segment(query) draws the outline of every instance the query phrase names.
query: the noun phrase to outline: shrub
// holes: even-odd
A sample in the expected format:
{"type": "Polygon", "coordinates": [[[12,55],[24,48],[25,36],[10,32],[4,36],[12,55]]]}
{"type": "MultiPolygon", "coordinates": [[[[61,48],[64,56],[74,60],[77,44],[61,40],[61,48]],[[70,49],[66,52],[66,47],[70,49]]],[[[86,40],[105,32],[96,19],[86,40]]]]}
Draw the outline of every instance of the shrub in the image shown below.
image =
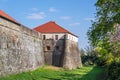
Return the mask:
{"type": "Polygon", "coordinates": [[[95,62],[97,62],[99,58],[95,55],[83,55],[85,56],[81,56],[82,62],[84,65],[93,65],[97,63],[95,62]]]}
{"type": "Polygon", "coordinates": [[[106,73],[107,77],[106,76],[107,79],[105,80],[120,80],[120,72],[119,74],[120,70],[120,62],[116,61],[113,61],[112,63],[107,66],[107,75],[106,73]]]}

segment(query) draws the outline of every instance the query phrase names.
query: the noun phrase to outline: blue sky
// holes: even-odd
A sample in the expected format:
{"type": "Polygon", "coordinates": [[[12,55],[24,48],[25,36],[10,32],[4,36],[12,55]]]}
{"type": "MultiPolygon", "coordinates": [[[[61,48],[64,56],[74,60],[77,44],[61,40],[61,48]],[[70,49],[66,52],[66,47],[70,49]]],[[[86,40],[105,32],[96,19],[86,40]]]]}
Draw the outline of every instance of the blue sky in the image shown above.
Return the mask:
{"type": "Polygon", "coordinates": [[[94,20],[94,18],[96,11],[94,4],[95,4],[97,0],[0,0],[0,9],[7,13],[19,22],[24,25],[32,29],[33,28],[38,26],[42,24],[50,21],[54,21],[61,26],[75,34],[79,36],[79,47],[82,48],[86,48],[84,47],[88,46],[88,42],[87,38],[86,33],[91,25],[91,20],[94,20]]]}

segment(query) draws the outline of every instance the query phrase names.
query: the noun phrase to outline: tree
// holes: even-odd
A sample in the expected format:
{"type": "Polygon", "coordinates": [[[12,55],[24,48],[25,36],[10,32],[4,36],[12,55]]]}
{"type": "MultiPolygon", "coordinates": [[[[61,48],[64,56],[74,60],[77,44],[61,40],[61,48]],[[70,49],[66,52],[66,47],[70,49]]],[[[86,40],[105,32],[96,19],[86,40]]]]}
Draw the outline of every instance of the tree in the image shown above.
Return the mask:
{"type": "MultiPolygon", "coordinates": [[[[119,25],[120,27],[119,23],[120,25],[120,0],[98,0],[95,5],[96,7],[97,12],[96,14],[96,18],[89,30],[87,34],[90,42],[91,42],[92,46],[95,47],[100,47],[105,50],[107,50],[108,53],[114,53],[116,54],[120,53],[120,44],[118,44],[120,40],[120,38],[118,38],[120,34],[120,30],[119,25]]],[[[115,55],[117,56],[119,55],[115,55]]]]}
{"type": "Polygon", "coordinates": [[[90,41],[93,46],[97,46],[97,44],[101,41],[103,41],[107,39],[109,35],[109,32],[113,32],[115,28],[114,27],[115,24],[120,24],[120,0],[98,0],[95,5],[96,7],[97,12],[96,14],[96,18],[89,30],[87,34],[90,41]]]}
{"type": "Polygon", "coordinates": [[[88,35],[89,40],[91,44],[100,55],[100,59],[101,59],[107,63],[107,79],[105,80],[118,80],[120,79],[119,75],[120,76],[119,72],[120,70],[120,0],[98,0],[95,5],[96,6],[97,14],[96,12],[96,17],[95,21],[93,21],[92,25],[88,31],[87,35],[88,35]]]}
{"type": "Polygon", "coordinates": [[[94,54],[93,47],[91,46],[87,46],[85,49],[87,55],[93,55],[94,54]]]}
{"type": "Polygon", "coordinates": [[[85,51],[81,48],[80,51],[81,56],[82,56],[86,55],[85,51]]]}

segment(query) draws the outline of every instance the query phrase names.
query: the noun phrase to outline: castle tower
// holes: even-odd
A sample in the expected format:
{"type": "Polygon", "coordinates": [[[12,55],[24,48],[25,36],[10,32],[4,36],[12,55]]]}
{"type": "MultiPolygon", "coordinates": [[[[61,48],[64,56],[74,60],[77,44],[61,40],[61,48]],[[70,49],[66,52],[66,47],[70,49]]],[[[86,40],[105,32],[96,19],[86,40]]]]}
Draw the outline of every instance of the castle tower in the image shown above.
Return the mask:
{"type": "Polygon", "coordinates": [[[64,67],[69,69],[73,69],[77,67],[81,67],[81,59],[79,50],[78,45],[78,37],[69,31],[63,28],[59,25],[54,22],[55,21],[52,21],[48,22],[33,29],[41,33],[42,34],[43,46],[44,46],[43,48],[45,59],[45,63],[49,65],[52,65],[64,67]]]}

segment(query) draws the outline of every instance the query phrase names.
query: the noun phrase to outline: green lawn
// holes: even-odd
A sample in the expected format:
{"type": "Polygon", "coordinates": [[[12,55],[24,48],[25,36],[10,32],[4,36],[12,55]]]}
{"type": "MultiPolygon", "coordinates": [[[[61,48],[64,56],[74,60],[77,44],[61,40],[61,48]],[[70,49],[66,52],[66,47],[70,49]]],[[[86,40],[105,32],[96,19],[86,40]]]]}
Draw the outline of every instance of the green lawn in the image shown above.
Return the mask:
{"type": "Polygon", "coordinates": [[[103,68],[90,66],[88,67],[83,67],[79,69],[71,70],[56,69],[46,68],[47,67],[40,68],[34,71],[26,72],[24,72],[20,74],[15,75],[11,75],[7,77],[1,77],[0,80],[103,80],[104,70],[103,68]]]}

